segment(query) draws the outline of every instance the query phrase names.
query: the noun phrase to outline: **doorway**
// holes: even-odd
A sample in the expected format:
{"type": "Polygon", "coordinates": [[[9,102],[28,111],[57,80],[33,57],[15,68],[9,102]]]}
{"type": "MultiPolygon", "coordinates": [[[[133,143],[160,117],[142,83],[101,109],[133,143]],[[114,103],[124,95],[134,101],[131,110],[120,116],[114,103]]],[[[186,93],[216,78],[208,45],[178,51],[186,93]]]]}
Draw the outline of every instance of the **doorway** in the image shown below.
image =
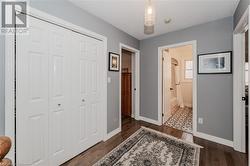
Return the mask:
{"type": "Polygon", "coordinates": [[[140,97],[140,51],[132,47],[120,43],[120,73],[120,83],[119,87],[120,91],[120,122],[119,131],[121,131],[121,126],[128,121],[129,121],[133,118],[139,121],[140,97]]]}
{"type": "Polygon", "coordinates": [[[192,103],[193,95],[193,64],[193,50],[192,45],[186,45],[184,46],[180,46],[172,48],[167,48],[163,50],[162,55],[163,56],[162,60],[162,64],[163,92],[163,124],[170,127],[190,133],[192,133],[193,106],[193,101],[192,103]]]}
{"type": "Polygon", "coordinates": [[[130,51],[123,49],[122,50],[122,54],[121,73],[122,76],[121,81],[121,108],[122,118],[122,122],[126,121],[126,119],[130,119],[130,118],[134,117],[134,113],[132,111],[132,82],[134,74],[134,73],[132,69],[132,59],[133,53],[130,51]]]}
{"type": "Polygon", "coordinates": [[[171,118],[173,122],[170,126],[170,122],[168,123],[170,127],[174,127],[180,130],[188,131],[194,135],[198,134],[197,133],[197,41],[193,40],[195,41],[191,41],[180,43],[164,46],[158,48],[158,112],[158,123],[161,125],[165,125],[171,118]],[[184,116],[184,125],[180,127],[173,126],[179,124],[178,120],[182,120],[184,116]],[[183,53],[176,51],[177,49],[182,50],[183,53]],[[188,130],[185,124],[189,125],[188,130]],[[184,55],[187,54],[188,51],[190,55],[184,55]],[[173,76],[173,79],[170,77],[173,76]]]}

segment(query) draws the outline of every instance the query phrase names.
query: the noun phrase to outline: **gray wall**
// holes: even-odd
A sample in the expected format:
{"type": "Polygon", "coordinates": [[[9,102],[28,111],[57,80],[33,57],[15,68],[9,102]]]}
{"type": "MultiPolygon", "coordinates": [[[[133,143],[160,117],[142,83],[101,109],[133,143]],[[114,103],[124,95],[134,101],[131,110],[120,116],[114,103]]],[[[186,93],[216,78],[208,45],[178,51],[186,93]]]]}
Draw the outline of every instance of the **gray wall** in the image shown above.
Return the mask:
{"type": "MultiPolygon", "coordinates": [[[[233,17],[229,17],[223,19],[199,25],[182,30],[168,33],[164,35],[140,41],[141,59],[141,102],[140,106],[141,110],[140,114],[144,117],[158,120],[157,108],[158,102],[158,96],[157,92],[158,86],[158,66],[157,61],[158,51],[158,47],[193,40],[197,40],[198,54],[222,51],[232,51],[233,35],[233,17]]],[[[198,113],[198,117],[204,117],[204,125],[198,125],[198,131],[225,139],[232,140],[233,138],[233,104],[232,106],[233,99],[233,81],[232,74],[228,74],[224,75],[198,75],[197,82],[198,113]]]]}
{"type": "MultiPolygon", "coordinates": [[[[85,28],[105,36],[108,38],[108,51],[119,53],[119,43],[121,42],[132,47],[139,48],[139,41],[120,30],[98,18],[84,11],[66,0],[31,0],[30,4],[32,7],[50,14],[63,19],[74,24],[85,28]]],[[[112,81],[108,85],[108,117],[107,121],[108,125],[108,132],[112,131],[119,127],[119,74],[116,72],[108,72],[108,77],[111,77],[112,81]]],[[[0,71],[0,93],[1,91],[0,100],[0,135],[3,134],[4,124],[4,108],[3,110],[4,102],[4,88],[2,84],[4,79],[2,72],[3,64],[2,58],[4,54],[1,54],[0,71]]],[[[1,52],[3,47],[3,42],[1,38],[0,47],[1,52]]]]}
{"type": "Polygon", "coordinates": [[[246,9],[247,9],[250,4],[250,0],[240,0],[240,1],[237,7],[233,17],[234,17],[234,28],[235,28],[240,19],[244,13],[246,9]]]}

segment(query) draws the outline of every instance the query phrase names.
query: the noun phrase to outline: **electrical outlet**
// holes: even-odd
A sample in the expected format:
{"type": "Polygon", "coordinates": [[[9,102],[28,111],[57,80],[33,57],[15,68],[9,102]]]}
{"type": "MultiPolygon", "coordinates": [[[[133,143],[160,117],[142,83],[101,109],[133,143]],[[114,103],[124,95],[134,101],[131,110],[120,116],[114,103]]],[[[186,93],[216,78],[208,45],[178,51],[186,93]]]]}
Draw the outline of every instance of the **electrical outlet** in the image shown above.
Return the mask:
{"type": "Polygon", "coordinates": [[[198,122],[199,124],[203,124],[203,118],[198,118],[198,122]]]}

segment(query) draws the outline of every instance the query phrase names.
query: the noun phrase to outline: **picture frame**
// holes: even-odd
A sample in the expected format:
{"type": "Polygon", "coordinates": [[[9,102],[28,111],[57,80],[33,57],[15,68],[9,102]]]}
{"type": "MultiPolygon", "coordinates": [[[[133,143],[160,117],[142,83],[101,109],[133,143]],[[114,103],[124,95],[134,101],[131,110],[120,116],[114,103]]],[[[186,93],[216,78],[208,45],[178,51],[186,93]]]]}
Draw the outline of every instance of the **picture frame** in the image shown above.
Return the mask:
{"type": "Polygon", "coordinates": [[[198,74],[231,74],[232,72],[232,51],[225,51],[223,52],[219,52],[203,54],[199,54],[198,57],[198,74]]]}
{"type": "Polygon", "coordinates": [[[109,52],[109,71],[112,71],[119,72],[120,68],[120,55],[112,52],[109,52]]]}

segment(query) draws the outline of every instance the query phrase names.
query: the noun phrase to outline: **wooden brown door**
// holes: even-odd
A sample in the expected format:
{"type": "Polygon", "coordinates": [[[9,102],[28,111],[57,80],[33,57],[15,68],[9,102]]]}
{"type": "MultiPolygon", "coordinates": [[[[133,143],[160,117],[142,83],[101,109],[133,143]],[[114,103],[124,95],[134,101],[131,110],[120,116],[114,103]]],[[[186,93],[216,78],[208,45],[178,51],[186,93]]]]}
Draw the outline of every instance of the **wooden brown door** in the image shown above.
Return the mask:
{"type": "Polygon", "coordinates": [[[132,84],[131,73],[122,73],[122,115],[125,116],[131,116],[132,110],[132,84]]]}

